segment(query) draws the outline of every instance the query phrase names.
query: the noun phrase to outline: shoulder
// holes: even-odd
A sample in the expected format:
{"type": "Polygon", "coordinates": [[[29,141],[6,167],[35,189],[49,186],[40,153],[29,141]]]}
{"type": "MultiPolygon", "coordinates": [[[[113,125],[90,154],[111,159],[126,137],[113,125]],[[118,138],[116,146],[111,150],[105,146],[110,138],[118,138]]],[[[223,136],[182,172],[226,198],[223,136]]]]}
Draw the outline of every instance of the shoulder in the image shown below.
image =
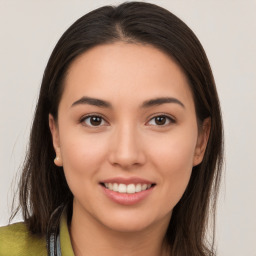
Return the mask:
{"type": "Polygon", "coordinates": [[[44,237],[39,236],[31,234],[24,223],[20,222],[21,223],[16,223],[8,226],[0,227],[0,256],[9,256],[7,255],[14,256],[18,255],[21,256],[25,255],[27,256],[34,255],[43,256],[47,255],[46,241],[44,237]]]}

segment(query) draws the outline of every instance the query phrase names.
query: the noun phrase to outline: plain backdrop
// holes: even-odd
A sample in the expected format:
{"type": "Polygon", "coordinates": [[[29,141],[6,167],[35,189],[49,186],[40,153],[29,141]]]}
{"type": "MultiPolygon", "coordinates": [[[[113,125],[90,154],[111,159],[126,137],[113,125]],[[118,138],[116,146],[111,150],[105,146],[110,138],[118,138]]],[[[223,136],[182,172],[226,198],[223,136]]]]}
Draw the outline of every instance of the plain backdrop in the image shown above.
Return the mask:
{"type": "MultiPolygon", "coordinates": [[[[205,49],[211,64],[215,78],[223,112],[225,135],[225,171],[224,178],[222,183],[217,215],[217,233],[218,256],[256,256],[256,135],[256,42],[256,1],[244,0],[172,0],[160,1],[148,1],[166,8],[182,19],[195,32],[205,49]]],[[[0,0],[0,225],[7,225],[13,195],[16,185],[16,178],[24,157],[34,110],[38,95],[39,88],[45,66],[53,48],[61,35],[76,19],[88,12],[103,5],[121,3],[121,1],[99,0],[90,1],[74,0],[38,0],[34,1],[16,0],[0,0]]],[[[22,220],[19,215],[14,221],[22,220]]]]}

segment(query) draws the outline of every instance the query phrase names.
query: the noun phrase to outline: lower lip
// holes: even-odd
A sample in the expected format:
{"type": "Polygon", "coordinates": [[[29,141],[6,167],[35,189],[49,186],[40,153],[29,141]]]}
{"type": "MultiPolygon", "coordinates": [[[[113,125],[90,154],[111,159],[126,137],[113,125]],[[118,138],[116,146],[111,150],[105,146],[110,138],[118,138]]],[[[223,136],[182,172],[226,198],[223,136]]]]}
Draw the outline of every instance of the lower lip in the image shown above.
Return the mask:
{"type": "Polygon", "coordinates": [[[127,193],[121,193],[110,190],[102,186],[104,192],[106,196],[107,196],[113,201],[119,204],[126,205],[132,205],[136,204],[140,202],[150,195],[152,193],[154,186],[146,190],[139,192],[131,194],[127,193]]]}

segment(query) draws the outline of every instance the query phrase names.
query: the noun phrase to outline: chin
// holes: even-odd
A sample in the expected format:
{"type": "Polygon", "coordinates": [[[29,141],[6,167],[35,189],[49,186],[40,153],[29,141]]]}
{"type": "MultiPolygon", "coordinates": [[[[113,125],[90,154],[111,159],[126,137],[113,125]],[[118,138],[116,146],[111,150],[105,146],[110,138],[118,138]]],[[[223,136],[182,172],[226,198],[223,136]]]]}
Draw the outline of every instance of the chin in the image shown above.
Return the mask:
{"type": "Polygon", "coordinates": [[[118,221],[120,222],[111,223],[107,226],[112,230],[118,232],[124,233],[128,233],[141,232],[145,230],[151,226],[151,223],[139,223],[135,221],[128,221],[124,222],[118,221]]]}
{"type": "MultiPolygon", "coordinates": [[[[144,214],[123,214],[113,215],[109,216],[110,218],[103,220],[102,224],[103,223],[105,227],[107,227],[112,230],[118,232],[124,232],[128,233],[133,232],[142,232],[152,227],[161,220],[160,220],[155,216],[149,216],[145,215],[145,211],[144,214]]],[[[169,222],[169,216],[168,218],[168,224],[169,222]]]]}

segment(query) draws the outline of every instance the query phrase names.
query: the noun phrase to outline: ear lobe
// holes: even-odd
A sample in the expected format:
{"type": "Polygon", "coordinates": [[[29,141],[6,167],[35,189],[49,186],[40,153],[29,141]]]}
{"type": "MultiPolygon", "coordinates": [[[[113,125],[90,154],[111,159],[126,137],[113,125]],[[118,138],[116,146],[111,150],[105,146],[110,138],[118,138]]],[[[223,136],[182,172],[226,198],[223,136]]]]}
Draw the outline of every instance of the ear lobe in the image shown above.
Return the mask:
{"type": "Polygon", "coordinates": [[[208,141],[210,133],[211,127],[211,118],[209,117],[210,118],[206,118],[203,122],[202,128],[200,130],[198,135],[197,144],[195,149],[195,153],[194,157],[193,166],[199,165],[202,161],[204,156],[208,141]]]}
{"type": "Polygon", "coordinates": [[[53,146],[56,154],[56,158],[54,159],[54,163],[58,166],[62,166],[62,162],[60,146],[59,133],[58,126],[54,118],[50,113],[49,115],[49,125],[52,137],[53,146]]]}

